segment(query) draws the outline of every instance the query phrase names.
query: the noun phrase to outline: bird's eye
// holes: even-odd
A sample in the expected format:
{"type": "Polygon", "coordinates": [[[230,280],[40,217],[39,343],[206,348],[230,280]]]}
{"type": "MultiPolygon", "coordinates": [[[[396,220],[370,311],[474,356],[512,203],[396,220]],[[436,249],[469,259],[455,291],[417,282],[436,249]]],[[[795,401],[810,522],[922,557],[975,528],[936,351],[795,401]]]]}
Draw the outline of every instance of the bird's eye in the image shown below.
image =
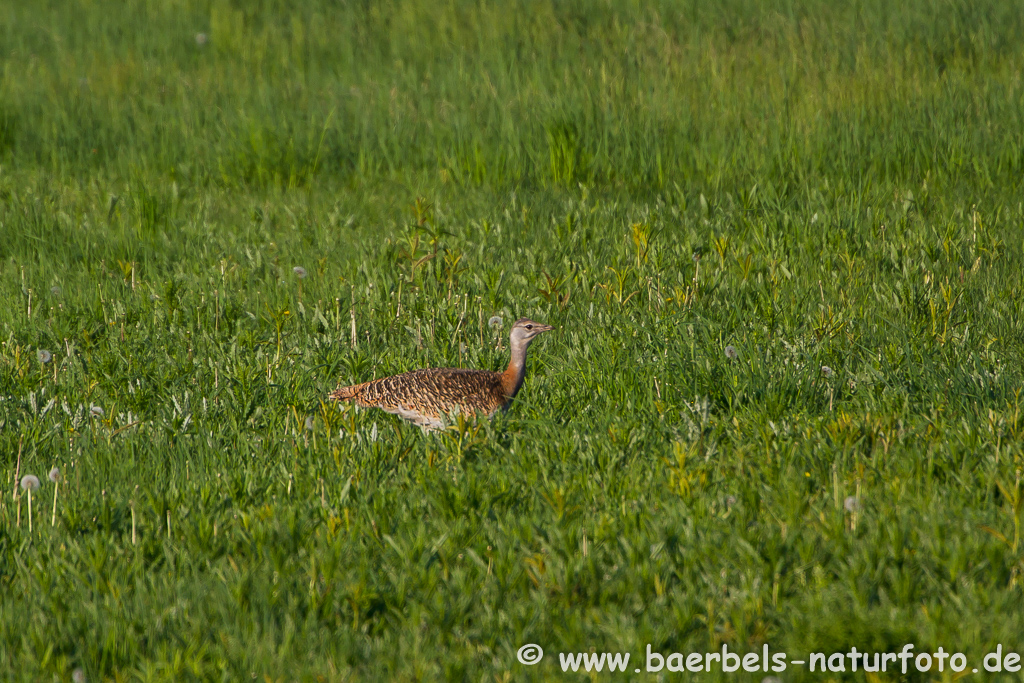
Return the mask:
{"type": "Polygon", "coordinates": [[[531,330],[533,329],[533,325],[526,325],[526,329],[531,330]]]}

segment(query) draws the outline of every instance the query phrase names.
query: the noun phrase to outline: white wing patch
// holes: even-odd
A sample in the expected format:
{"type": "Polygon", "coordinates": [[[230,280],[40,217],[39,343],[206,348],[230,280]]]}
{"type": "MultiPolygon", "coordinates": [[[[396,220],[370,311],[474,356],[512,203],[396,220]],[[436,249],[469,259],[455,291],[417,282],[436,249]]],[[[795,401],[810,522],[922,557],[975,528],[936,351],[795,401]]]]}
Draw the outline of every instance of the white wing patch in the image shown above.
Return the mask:
{"type": "MultiPolygon", "coordinates": [[[[396,407],[379,405],[375,407],[391,414],[395,415],[420,427],[427,432],[444,429],[449,425],[454,424],[460,411],[456,409],[448,416],[448,421],[443,418],[424,414],[410,406],[400,404],[396,407]]],[[[500,407],[484,414],[489,419],[499,412],[506,412],[500,407]]]]}
{"type": "Polygon", "coordinates": [[[389,407],[379,406],[384,411],[398,416],[421,427],[427,431],[444,428],[444,424],[442,420],[436,417],[425,415],[410,407],[400,405],[395,407],[389,407]]]}

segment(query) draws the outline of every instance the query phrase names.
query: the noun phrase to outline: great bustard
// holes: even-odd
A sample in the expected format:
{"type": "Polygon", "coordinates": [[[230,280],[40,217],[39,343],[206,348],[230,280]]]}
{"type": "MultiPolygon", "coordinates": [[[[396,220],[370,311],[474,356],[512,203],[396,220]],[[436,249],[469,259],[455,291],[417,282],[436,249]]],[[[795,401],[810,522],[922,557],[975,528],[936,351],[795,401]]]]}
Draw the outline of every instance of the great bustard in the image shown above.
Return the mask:
{"type": "Polygon", "coordinates": [[[446,418],[456,413],[465,414],[481,413],[489,417],[499,410],[506,410],[522,386],[525,375],[525,362],[529,345],[536,336],[554,328],[522,317],[513,325],[510,336],[511,357],[507,369],[502,373],[490,371],[455,368],[436,368],[422,369],[351,386],[340,387],[328,396],[333,400],[352,400],[357,406],[379,408],[389,413],[395,414],[428,430],[442,428],[446,418]]]}

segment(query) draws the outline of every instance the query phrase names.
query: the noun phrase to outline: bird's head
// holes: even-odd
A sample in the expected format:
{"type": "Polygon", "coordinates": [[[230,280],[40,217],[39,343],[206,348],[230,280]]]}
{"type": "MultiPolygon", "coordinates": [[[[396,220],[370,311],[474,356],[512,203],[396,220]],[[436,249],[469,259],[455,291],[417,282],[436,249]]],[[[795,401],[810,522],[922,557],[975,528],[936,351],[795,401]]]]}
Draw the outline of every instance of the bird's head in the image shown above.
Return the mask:
{"type": "Polygon", "coordinates": [[[513,346],[525,343],[529,343],[533,338],[540,334],[555,329],[551,326],[547,325],[525,318],[521,318],[514,323],[510,336],[510,340],[513,346]]]}

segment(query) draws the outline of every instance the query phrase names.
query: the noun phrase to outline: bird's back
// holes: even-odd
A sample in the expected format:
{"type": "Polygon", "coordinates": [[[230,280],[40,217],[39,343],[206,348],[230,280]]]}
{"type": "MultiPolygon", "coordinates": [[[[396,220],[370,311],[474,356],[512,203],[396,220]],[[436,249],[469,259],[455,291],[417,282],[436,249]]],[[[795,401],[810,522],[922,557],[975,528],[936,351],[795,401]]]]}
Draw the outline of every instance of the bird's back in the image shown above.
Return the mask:
{"type": "Polygon", "coordinates": [[[431,368],[418,370],[337,389],[329,397],[336,400],[350,400],[363,407],[375,407],[400,416],[422,426],[435,428],[443,426],[444,417],[457,413],[482,413],[489,416],[508,403],[502,373],[488,371],[454,368],[431,368]]]}

